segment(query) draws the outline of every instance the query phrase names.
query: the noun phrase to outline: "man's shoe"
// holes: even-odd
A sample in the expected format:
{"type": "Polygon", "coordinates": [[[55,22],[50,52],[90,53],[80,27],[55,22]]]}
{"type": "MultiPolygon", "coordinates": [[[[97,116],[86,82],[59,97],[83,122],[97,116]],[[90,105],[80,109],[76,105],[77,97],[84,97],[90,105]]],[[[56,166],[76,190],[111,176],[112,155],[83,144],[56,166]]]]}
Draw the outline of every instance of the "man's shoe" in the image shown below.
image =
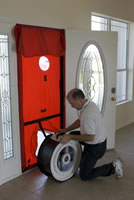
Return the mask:
{"type": "Polygon", "coordinates": [[[123,165],[121,159],[118,159],[113,162],[113,166],[115,170],[115,177],[119,179],[119,178],[123,177],[123,165]]]}

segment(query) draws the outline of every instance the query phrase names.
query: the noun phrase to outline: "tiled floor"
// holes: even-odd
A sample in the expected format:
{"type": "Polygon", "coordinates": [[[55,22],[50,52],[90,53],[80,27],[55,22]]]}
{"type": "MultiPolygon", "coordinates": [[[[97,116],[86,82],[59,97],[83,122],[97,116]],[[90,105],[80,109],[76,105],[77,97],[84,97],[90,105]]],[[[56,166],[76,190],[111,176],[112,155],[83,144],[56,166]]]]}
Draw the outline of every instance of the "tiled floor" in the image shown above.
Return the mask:
{"type": "Polygon", "coordinates": [[[107,163],[110,161],[112,161],[118,157],[121,157],[123,161],[125,173],[123,179],[115,179],[112,175],[112,177],[103,178],[85,182],[81,180],[78,175],[69,180],[65,182],[60,183],[56,181],[52,178],[48,178],[44,175],[36,168],[9,182],[0,186],[0,200],[11,200],[9,199],[18,200],[74,200],[72,199],[79,200],[122,200],[134,200],[134,140],[134,123],[128,126],[117,131],[116,136],[116,147],[114,151],[107,152],[102,160],[100,160],[98,164],[107,163]]]}

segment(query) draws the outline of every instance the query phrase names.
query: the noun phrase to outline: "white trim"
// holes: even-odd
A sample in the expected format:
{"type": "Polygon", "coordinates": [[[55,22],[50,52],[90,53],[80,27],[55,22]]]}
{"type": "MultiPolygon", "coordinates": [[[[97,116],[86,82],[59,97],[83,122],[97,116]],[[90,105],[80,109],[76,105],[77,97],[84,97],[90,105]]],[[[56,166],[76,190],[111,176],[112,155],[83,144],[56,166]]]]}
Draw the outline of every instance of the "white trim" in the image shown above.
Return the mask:
{"type": "Polygon", "coordinates": [[[20,171],[14,175],[0,181],[0,185],[1,185],[11,180],[16,178],[21,175],[22,175],[22,172],[20,171]]]}

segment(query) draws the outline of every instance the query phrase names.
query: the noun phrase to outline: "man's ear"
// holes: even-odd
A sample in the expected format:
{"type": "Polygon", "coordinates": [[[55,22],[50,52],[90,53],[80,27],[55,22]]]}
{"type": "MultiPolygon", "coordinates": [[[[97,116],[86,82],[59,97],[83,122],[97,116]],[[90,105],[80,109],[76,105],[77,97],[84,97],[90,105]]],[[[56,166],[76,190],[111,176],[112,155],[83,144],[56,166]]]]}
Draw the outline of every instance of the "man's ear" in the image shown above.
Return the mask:
{"type": "Polygon", "coordinates": [[[79,102],[82,103],[83,103],[83,99],[81,98],[79,98],[79,102]]]}
{"type": "Polygon", "coordinates": [[[80,98],[79,100],[82,102],[84,102],[84,99],[80,98]]]}

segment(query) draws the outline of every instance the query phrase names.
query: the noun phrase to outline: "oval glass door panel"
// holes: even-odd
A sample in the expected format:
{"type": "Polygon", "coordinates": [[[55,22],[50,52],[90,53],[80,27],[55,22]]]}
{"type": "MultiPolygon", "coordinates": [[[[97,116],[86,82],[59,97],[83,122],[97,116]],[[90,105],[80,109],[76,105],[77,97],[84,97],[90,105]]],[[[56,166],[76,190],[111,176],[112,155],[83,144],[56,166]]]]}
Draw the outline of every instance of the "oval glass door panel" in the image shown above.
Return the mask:
{"type": "Polygon", "coordinates": [[[104,108],[104,99],[105,89],[104,78],[105,80],[104,71],[104,61],[102,58],[102,54],[101,50],[99,46],[92,43],[91,43],[87,45],[86,45],[82,51],[79,62],[78,67],[77,82],[77,86],[85,93],[86,97],[87,98],[95,103],[97,103],[96,104],[101,112],[103,112],[104,108]]]}

